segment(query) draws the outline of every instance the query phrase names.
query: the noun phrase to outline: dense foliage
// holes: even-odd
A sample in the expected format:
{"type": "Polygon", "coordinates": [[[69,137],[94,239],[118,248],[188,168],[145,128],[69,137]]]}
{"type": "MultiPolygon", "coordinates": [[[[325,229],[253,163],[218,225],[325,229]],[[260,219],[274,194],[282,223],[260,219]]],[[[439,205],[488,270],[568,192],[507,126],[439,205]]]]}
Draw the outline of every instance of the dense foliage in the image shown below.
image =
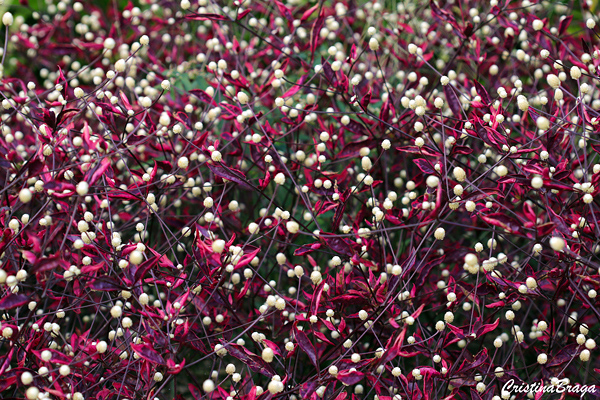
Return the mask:
{"type": "Polygon", "coordinates": [[[580,398],[576,385],[600,385],[600,364],[598,355],[600,270],[600,142],[600,43],[596,1],[460,0],[405,1],[323,0],[177,0],[120,1],[26,0],[3,4],[0,161],[0,397],[24,399],[205,399],[479,399],[540,398],[542,392],[518,393],[506,385],[532,384],[557,389],[571,383],[567,397],[580,398]]]}

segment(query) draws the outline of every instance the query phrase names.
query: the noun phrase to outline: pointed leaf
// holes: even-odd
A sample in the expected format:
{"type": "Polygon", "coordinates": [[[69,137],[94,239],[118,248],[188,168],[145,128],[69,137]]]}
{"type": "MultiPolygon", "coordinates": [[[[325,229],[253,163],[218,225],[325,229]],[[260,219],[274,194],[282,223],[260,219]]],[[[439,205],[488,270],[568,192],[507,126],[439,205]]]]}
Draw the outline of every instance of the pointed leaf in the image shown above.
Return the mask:
{"type": "Polygon", "coordinates": [[[299,347],[307,354],[312,364],[316,367],[318,367],[315,347],[304,332],[299,330],[295,326],[294,330],[295,334],[295,339],[298,343],[299,347]]]}

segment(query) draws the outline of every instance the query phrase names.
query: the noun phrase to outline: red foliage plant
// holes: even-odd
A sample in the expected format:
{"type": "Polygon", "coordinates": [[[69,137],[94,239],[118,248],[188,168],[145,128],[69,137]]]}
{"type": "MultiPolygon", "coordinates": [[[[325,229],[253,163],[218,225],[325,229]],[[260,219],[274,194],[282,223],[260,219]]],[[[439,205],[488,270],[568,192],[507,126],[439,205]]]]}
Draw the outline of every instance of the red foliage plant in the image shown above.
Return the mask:
{"type": "MultiPolygon", "coordinates": [[[[260,400],[275,399],[479,399],[540,398],[542,392],[519,393],[512,389],[523,383],[551,388],[599,383],[600,369],[596,340],[599,332],[600,248],[600,143],[599,39],[596,24],[597,1],[541,2],[526,0],[337,1],[280,0],[84,1],[24,1],[4,6],[1,94],[0,176],[0,397],[35,400],[186,399],[260,400]]],[[[545,395],[579,397],[574,386],[565,392],[545,395]]]]}

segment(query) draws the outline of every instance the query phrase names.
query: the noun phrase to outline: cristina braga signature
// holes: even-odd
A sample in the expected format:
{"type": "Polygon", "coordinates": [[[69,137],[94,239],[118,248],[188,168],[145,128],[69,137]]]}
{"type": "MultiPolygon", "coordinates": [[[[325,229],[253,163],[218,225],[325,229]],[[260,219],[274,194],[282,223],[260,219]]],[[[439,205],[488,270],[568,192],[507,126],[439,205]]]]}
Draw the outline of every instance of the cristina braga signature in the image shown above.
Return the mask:
{"type": "Polygon", "coordinates": [[[543,387],[541,382],[537,382],[532,384],[515,384],[514,379],[511,379],[503,385],[502,390],[503,392],[514,393],[540,393],[538,392],[547,393],[580,393],[582,397],[587,393],[595,393],[597,390],[595,385],[586,385],[574,384],[576,385],[568,384],[564,380],[559,380],[554,384],[550,384],[543,387]]]}

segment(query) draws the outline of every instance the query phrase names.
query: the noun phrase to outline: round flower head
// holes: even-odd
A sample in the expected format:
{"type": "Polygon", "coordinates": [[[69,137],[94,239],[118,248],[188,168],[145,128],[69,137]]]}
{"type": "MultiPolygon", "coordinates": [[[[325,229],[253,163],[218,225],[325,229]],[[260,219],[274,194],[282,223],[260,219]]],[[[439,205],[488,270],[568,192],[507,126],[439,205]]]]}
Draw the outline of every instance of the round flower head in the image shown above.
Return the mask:
{"type": "Polygon", "coordinates": [[[106,38],[104,41],[104,48],[108,50],[111,50],[115,48],[116,44],[115,40],[111,38],[106,38]]]}
{"type": "Polygon", "coordinates": [[[209,393],[213,392],[215,389],[215,384],[212,380],[208,379],[203,382],[202,388],[204,392],[209,393]]]}
{"type": "Polygon", "coordinates": [[[8,12],[3,13],[2,22],[5,26],[10,26],[13,24],[14,20],[12,13],[8,12]]]}
{"type": "Polygon", "coordinates": [[[594,19],[590,18],[586,20],[586,25],[588,29],[594,29],[596,25],[596,23],[594,19]]]}
{"type": "Polygon", "coordinates": [[[374,37],[372,37],[369,41],[369,48],[374,51],[375,51],[379,49],[379,44],[378,40],[374,37]]]}
{"type": "Polygon", "coordinates": [[[545,131],[549,129],[550,125],[550,121],[545,117],[540,116],[540,117],[537,118],[536,122],[537,128],[545,131]]]}
{"type": "Polygon", "coordinates": [[[32,199],[33,195],[31,191],[29,189],[25,188],[19,192],[19,200],[23,203],[29,203],[32,199]]]}
{"type": "Polygon", "coordinates": [[[437,240],[443,240],[445,236],[445,229],[441,227],[440,227],[435,230],[434,235],[437,240]]]}
{"type": "Polygon", "coordinates": [[[531,179],[531,186],[535,189],[539,189],[543,187],[544,183],[543,178],[536,176],[531,179]]]}
{"type": "Polygon", "coordinates": [[[249,100],[249,96],[245,93],[244,92],[240,92],[237,94],[237,98],[241,105],[242,104],[247,104],[249,100]]]}
{"type": "Polygon", "coordinates": [[[552,237],[550,240],[550,246],[553,250],[558,251],[562,251],[565,247],[565,242],[562,238],[558,237],[552,237]]]}

